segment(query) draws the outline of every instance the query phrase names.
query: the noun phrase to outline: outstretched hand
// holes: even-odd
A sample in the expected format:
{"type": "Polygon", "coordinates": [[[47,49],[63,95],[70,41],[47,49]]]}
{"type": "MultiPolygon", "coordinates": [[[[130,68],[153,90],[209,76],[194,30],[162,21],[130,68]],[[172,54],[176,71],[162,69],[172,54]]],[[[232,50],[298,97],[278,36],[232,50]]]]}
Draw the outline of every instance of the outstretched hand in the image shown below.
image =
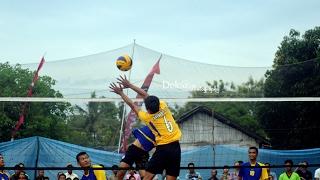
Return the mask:
{"type": "Polygon", "coordinates": [[[121,85],[122,85],[123,88],[129,88],[131,84],[129,80],[127,79],[125,75],[123,76],[120,75],[120,77],[116,79],[119,81],[117,83],[121,85]]]}
{"type": "Polygon", "coordinates": [[[119,94],[123,92],[123,90],[122,92],[123,88],[119,83],[119,85],[118,87],[115,83],[111,83],[109,86],[109,87],[111,90],[111,92],[113,92],[117,94],[119,94]]]}

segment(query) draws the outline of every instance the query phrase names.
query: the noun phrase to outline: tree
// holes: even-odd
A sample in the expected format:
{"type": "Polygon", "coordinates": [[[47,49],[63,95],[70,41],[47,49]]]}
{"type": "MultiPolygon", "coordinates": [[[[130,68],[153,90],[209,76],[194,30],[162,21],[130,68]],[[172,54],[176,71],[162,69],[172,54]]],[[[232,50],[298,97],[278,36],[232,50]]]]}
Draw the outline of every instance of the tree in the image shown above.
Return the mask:
{"type": "MultiPolygon", "coordinates": [[[[104,103],[98,102],[90,102],[84,106],[85,108],[75,104],[75,111],[68,123],[68,127],[71,132],[70,139],[67,141],[74,143],[86,146],[96,147],[100,148],[104,148],[107,146],[113,146],[117,145],[117,141],[119,138],[118,134],[120,129],[119,110],[114,103],[108,102],[104,103]],[[81,133],[78,131],[81,130],[81,133]]],[[[91,98],[97,98],[95,92],[91,93],[91,98]]]]}
{"type": "MultiPolygon", "coordinates": [[[[290,31],[289,36],[285,36],[276,53],[272,70],[268,71],[267,70],[264,93],[266,97],[320,97],[320,69],[319,65],[320,49],[320,27],[316,27],[307,31],[301,36],[299,32],[295,30],[290,31]]],[[[316,138],[320,129],[320,122],[317,117],[320,117],[320,102],[283,102],[271,103],[266,102],[259,105],[258,112],[259,121],[265,129],[270,138],[274,148],[285,149],[294,149],[319,147],[320,141],[316,138]]]]}
{"type": "MultiPolygon", "coordinates": [[[[256,114],[257,110],[256,107],[257,103],[253,102],[188,102],[182,107],[177,106],[173,108],[171,108],[174,113],[175,117],[178,118],[184,113],[198,106],[205,106],[227,117],[233,121],[248,129],[256,131],[260,135],[264,136],[265,134],[261,127],[256,119],[256,114]]],[[[264,80],[262,79],[258,81],[255,80],[251,77],[249,77],[248,81],[242,84],[237,86],[232,83],[224,82],[221,80],[217,81],[213,81],[213,83],[207,83],[208,87],[204,87],[207,91],[202,90],[192,91],[191,93],[193,98],[210,98],[233,97],[263,97],[264,80]]]]}
{"type": "MultiPolygon", "coordinates": [[[[67,114],[71,112],[71,107],[69,103],[28,103],[27,110],[27,114],[25,118],[25,122],[20,130],[17,134],[17,138],[20,138],[32,136],[42,136],[50,138],[61,139],[61,140],[65,138],[65,134],[61,133],[66,126],[65,121],[67,114]]],[[[24,69],[19,65],[12,66],[8,63],[0,63],[0,97],[25,97],[34,73],[28,69],[24,69]]],[[[6,141],[11,139],[11,131],[19,118],[22,103],[18,102],[0,102],[0,141],[6,141]]],[[[53,89],[55,82],[51,77],[45,76],[40,76],[33,89],[33,96],[42,97],[63,97],[60,92],[53,89]]]]}

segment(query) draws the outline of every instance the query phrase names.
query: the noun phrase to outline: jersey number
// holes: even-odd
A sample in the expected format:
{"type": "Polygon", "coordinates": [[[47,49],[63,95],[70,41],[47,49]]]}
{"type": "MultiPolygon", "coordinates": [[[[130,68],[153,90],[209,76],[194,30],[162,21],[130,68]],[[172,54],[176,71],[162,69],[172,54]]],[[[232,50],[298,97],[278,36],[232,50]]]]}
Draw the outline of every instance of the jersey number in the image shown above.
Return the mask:
{"type": "Polygon", "coordinates": [[[167,120],[165,116],[164,117],[164,122],[166,126],[167,129],[170,133],[173,132],[173,127],[171,122],[167,120]]]}

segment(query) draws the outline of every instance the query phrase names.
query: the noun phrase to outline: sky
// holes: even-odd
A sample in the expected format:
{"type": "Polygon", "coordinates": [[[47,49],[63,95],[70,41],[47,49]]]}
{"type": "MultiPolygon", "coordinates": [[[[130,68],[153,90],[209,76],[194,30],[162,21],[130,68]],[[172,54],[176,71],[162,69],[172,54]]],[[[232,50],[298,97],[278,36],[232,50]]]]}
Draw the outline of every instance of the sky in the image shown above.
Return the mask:
{"type": "Polygon", "coordinates": [[[41,56],[45,54],[46,60],[51,61],[77,57],[93,54],[110,50],[130,44],[135,39],[138,44],[170,55],[194,61],[221,65],[255,67],[272,66],[274,55],[284,36],[288,34],[291,28],[302,32],[320,25],[320,0],[308,0],[304,1],[298,0],[243,0],[239,1],[229,0],[163,0],[159,1],[141,0],[121,0],[117,1],[97,0],[90,1],[86,0],[57,0],[53,1],[35,0],[22,1],[18,0],[2,0],[0,4],[0,62],[21,63],[39,62],[41,56]]]}

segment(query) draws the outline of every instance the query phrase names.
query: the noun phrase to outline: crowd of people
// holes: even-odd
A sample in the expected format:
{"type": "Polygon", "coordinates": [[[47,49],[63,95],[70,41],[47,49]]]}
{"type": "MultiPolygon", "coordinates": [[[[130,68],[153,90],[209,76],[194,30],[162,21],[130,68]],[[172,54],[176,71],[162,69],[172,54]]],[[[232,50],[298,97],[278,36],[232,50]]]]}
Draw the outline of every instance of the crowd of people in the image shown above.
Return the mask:
{"type": "MultiPolygon", "coordinates": [[[[315,171],[313,175],[308,169],[308,161],[301,162],[297,168],[293,168],[294,162],[289,159],[284,162],[284,172],[278,176],[274,172],[270,170],[270,163],[265,163],[263,164],[257,161],[258,153],[258,149],[254,147],[250,147],[248,151],[249,161],[244,163],[243,161],[237,161],[232,165],[235,167],[224,166],[220,176],[217,169],[212,169],[210,178],[207,180],[312,180],[313,178],[316,180],[320,180],[320,168],[315,171]],[[229,172],[231,168],[233,172],[229,172]]],[[[120,179],[118,175],[120,171],[118,165],[112,165],[112,172],[109,177],[104,170],[95,170],[89,168],[102,168],[102,165],[93,165],[89,156],[86,152],[80,152],[76,157],[79,166],[85,169],[81,178],[83,180],[116,180],[120,179]]],[[[20,163],[14,166],[16,171],[11,175],[5,170],[0,170],[0,180],[28,180],[30,179],[28,175],[24,170],[24,163],[20,163]]],[[[67,173],[60,172],[56,175],[58,180],[79,180],[79,176],[72,171],[73,165],[70,163],[66,165],[67,173]]],[[[184,178],[181,177],[177,179],[196,180],[202,180],[203,178],[200,173],[196,171],[195,163],[188,163],[188,171],[184,178]]],[[[135,171],[134,167],[130,167],[129,171],[121,178],[127,180],[142,180],[143,178],[139,171],[135,171]]],[[[38,170],[38,174],[35,180],[48,180],[49,178],[45,176],[44,170],[38,170]]],[[[5,167],[4,158],[2,154],[0,154],[0,167],[5,167]]],[[[154,176],[152,180],[159,180],[158,176],[154,176]]],[[[166,179],[164,175],[164,179],[166,179]]]]}
{"type": "MultiPolygon", "coordinates": [[[[308,171],[308,161],[301,162],[297,168],[293,168],[294,162],[289,159],[284,162],[285,167],[284,172],[277,176],[276,173],[270,170],[270,163],[261,163],[257,161],[258,153],[258,149],[255,147],[250,147],[248,151],[249,161],[244,164],[243,161],[236,161],[234,164],[234,172],[229,172],[229,166],[224,166],[222,173],[219,177],[217,169],[211,169],[211,177],[207,180],[312,180],[313,178],[316,180],[320,180],[320,168],[315,171],[313,176],[312,172],[308,171]]],[[[194,163],[188,163],[188,172],[185,177],[185,179],[192,180],[198,180],[203,179],[200,173],[195,171],[194,163]]]]}
{"type": "MultiPolygon", "coordinates": [[[[23,167],[25,167],[23,163],[18,163],[18,164],[14,166],[14,172],[11,176],[8,172],[9,171],[1,170],[0,171],[0,180],[30,180],[29,176],[24,169],[26,169],[23,167]]],[[[73,172],[71,168],[73,167],[71,163],[70,163],[65,167],[68,169],[67,172],[63,173],[64,172],[59,172],[57,175],[57,179],[60,180],[79,180],[78,175],[74,173],[73,172]]],[[[49,177],[45,176],[45,171],[43,170],[38,170],[37,173],[38,173],[36,177],[34,178],[37,180],[49,180],[49,177]]],[[[0,154],[0,168],[5,166],[4,158],[2,154],[0,154]]]]}

